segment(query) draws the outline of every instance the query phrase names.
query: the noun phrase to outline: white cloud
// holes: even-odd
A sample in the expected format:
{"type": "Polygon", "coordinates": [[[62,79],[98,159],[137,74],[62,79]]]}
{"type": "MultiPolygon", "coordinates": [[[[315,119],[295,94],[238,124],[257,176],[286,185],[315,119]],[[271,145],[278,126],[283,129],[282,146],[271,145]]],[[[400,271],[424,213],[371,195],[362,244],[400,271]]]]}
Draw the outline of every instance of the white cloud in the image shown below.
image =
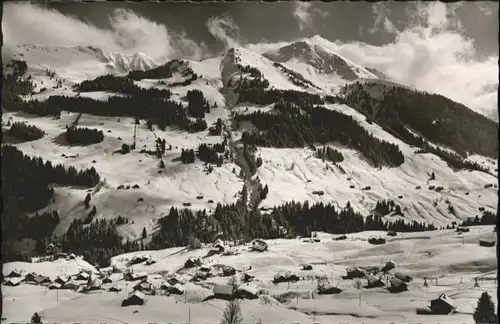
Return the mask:
{"type": "Polygon", "coordinates": [[[299,24],[299,27],[301,31],[305,29],[311,28],[313,25],[313,19],[314,15],[318,14],[325,17],[328,13],[320,10],[316,8],[314,8],[313,3],[309,2],[303,2],[297,1],[292,5],[294,6],[293,15],[296,19],[299,24]]]}
{"type": "Polygon", "coordinates": [[[206,26],[211,34],[220,41],[224,43],[225,47],[228,48],[238,46],[242,43],[240,39],[239,41],[240,36],[239,32],[239,28],[232,18],[229,14],[225,14],[221,16],[212,17],[207,21],[206,26]]]}
{"type": "Polygon", "coordinates": [[[101,29],[89,23],[83,22],[71,16],[66,16],[55,10],[51,10],[29,3],[5,3],[2,25],[5,47],[20,43],[51,46],[93,46],[109,52],[134,53],[141,52],[159,61],[174,57],[182,56],[197,59],[207,56],[206,46],[197,44],[186,37],[185,33],[175,33],[168,30],[165,26],[139,16],[132,11],[121,9],[116,9],[110,18],[111,29],[101,29]]]}
{"type": "Polygon", "coordinates": [[[375,68],[386,74],[395,81],[404,84],[429,92],[441,94],[461,103],[494,119],[498,120],[497,101],[498,77],[498,57],[477,58],[473,40],[461,35],[462,26],[459,19],[454,13],[458,5],[450,6],[440,2],[431,3],[426,6],[419,2],[414,2],[414,10],[409,12],[409,27],[397,33],[394,42],[381,46],[372,46],[358,42],[333,44],[332,49],[356,63],[375,68]]]}

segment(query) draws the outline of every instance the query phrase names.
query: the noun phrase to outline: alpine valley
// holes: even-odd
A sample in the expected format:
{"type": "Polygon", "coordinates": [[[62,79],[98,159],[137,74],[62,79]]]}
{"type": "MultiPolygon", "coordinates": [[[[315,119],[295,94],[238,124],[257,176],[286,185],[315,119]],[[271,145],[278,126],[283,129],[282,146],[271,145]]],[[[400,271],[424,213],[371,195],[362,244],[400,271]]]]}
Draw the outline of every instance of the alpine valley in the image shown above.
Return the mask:
{"type": "Polygon", "coordinates": [[[448,98],[400,85],[373,68],[361,66],[335,53],[331,41],[316,36],[254,52],[244,47],[231,47],[223,55],[199,61],[176,58],[158,62],[143,54],[108,53],[93,47],[52,47],[22,44],[3,50],[2,164],[4,277],[17,270],[23,279],[31,272],[55,282],[59,275],[69,276],[58,287],[14,281],[14,287],[4,287],[4,318],[11,322],[25,322],[37,311],[45,322],[113,323],[182,322],[219,323],[226,302],[211,296],[213,287],[226,282],[230,276],[253,278],[255,298],[241,301],[244,323],[354,323],[409,322],[472,323],[472,311],[481,292],[490,289],[496,302],[496,247],[479,244],[496,240],[498,192],[498,123],[448,98]],[[393,294],[382,287],[362,288],[343,276],[350,265],[369,276],[381,276],[383,284],[395,288],[392,272],[373,268],[389,264],[413,278],[406,291],[393,294]],[[454,300],[458,310],[451,316],[425,315],[415,311],[443,293],[454,300]],[[133,279],[108,279],[132,271],[145,274],[151,286],[132,289],[133,279]],[[121,307],[122,301],[135,289],[147,294],[144,306],[121,307]],[[298,281],[272,284],[278,271],[295,273],[298,281]],[[83,269],[103,285],[76,278],[83,269]],[[321,279],[342,291],[328,295],[321,279]],[[75,289],[62,290],[72,275],[75,289]],[[256,252],[255,244],[265,244],[264,252],[256,252]],[[481,288],[474,286],[474,278],[481,278],[481,288]],[[166,284],[175,275],[178,284],[166,284]],[[172,286],[183,292],[175,296],[172,286]],[[119,292],[107,292],[112,286],[119,292]]]}

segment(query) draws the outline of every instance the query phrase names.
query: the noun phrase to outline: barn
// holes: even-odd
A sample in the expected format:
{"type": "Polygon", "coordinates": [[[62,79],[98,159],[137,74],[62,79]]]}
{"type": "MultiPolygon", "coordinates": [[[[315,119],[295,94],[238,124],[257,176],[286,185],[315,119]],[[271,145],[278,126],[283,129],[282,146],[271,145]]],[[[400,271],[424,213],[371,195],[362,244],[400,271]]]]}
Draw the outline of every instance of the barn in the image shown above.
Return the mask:
{"type": "Polygon", "coordinates": [[[366,276],[366,272],[362,269],[359,268],[355,266],[354,266],[347,268],[347,276],[345,276],[349,279],[358,278],[363,278],[366,276]]]}
{"type": "Polygon", "coordinates": [[[454,304],[453,300],[448,297],[443,293],[441,294],[440,294],[438,298],[430,301],[431,306],[430,307],[431,310],[433,314],[451,314],[456,308],[454,304]]]}
{"type": "Polygon", "coordinates": [[[137,291],[133,291],[133,292],[129,294],[127,298],[122,301],[121,306],[124,307],[134,305],[143,305],[145,302],[145,295],[141,292],[137,291]]]}
{"type": "Polygon", "coordinates": [[[145,279],[147,278],[147,273],[143,272],[129,272],[124,275],[124,279],[127,281],[133,281],[145,279]]]}
{"type": "Polygon", "coordinates": [[[22,282],[22,278],[16,277],[10,277],[5,280],[4,285],[9,286],[17,286],[22,282]]]}
{"type": "Polygon", "coordinates": [[[366,279],[367,279],[367,286],[365,287],[370,288],[382,287],[385,285],[380,277],[372,275],[368,275],[366,279]]]}
{"type": "Polygon", "coordinates": [[[393,293],[396,293],[406,291],[408,290],[407,284],[399,279],[395,277],[393,277],[390,281],[390,287],[388,290],[393,293]]]}
{"type": "Polygon", "coordinates": [[[11,278],[22,277],[22,275],[21,270],[16,269],[12,271],[5,277],[7,278],[11,278]]]}
{"type": "Polygon", "coordinates": [[[493,240],[480,239],[479,241],[479,245],[485,247],[491,247],[495,246],[495,243],[497,243],[493,240]]]}
{"type": "Polygon", "coordinates": [[[228,301],[232,299],[233,291],[233,287],[229,285],[226,285],[216,284],[213,289],[213,297],[219,299],[228,300],[228,301]]]}
{"type": "Polygon", "coordinates": [[[405,274],[400,272],[396,272],[393,276],[400,280],[407,283],[412,281],[412,277],[409,276],[405,274]]]}
{"type": "Polygon", "coordinates": [[[253,241],[252,244],[251,248],[252,250],[262,252],[267,251],[268,247],[267,243],[262,240],[258,239],[257,239],[253,241]]]}
{"type": "Polygon", "coordinates": [[[328,285],[322,285],[318,287],[318,294],[320,295],[337,294],[343,291],[339,288],[332,285],[326,284],[328,285]]]}
{"type": "Polygon", "coordinates": [[[257,286],[253,285],[250,285],[246,284],[248,285],[243,285],[237,288],[233,295],[234,298],[241,299],[257,299],[258,297],[258,290],[257,286]]]}
{"type": "Polygon", "coordinates": [[[182,286],[180,285],[175,285],[171,286],[162,286],[162,287],[167,293],[171,294],[180,295],[184,294],[184,290],[182,286]]]}

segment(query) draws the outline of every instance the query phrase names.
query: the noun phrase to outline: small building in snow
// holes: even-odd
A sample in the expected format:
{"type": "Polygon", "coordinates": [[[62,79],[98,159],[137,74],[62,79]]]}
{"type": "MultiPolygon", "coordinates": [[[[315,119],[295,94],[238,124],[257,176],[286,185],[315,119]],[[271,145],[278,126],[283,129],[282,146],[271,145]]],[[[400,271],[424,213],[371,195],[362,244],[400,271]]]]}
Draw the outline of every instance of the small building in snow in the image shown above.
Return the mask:
{"type": "Polygon", "coordinates": [[[254,276],[252,276],[247,273],[244,273],[242,277],[242,281],[247,283],[251,281],[256,277],[254,276]]]}
{"type": "Polygon", "coordinates": [[[58,276],[54,281],[55,283],[59,283],[59,284],[63,285],[70,280],[69,276],[65,275],[60,275],[62,276],[58,276]]]}
{"type": "Polygon", "coordinates": [[[259,290],[256,285],[250,285],[246,284],[248,285],[242,285],[237,288],[234,292],[233,297],[237,299],[257,299],[259,290]]]}
{"type": "Polygon", "coordinates": [[[118,286],[114,285],[111,287],[110,287],[108,291],[113,292],[120,292],[121,290],[118,286]]]}
{"type": "Polygon", "coordinates": [[[233,288],[231,285],[227,285],[217,284],[213,287],[213,297],[217,299],[230,300],[232,299],[233,292],[233,288]]]}
{"type": "Polygon", "coordinates": [[[10,277],[5,280],[4,285],[9,286],[17,286],[22,282],[22,278],[18,277],[10,277]]]}
{"type": "Polygon", "coordinates": [[[39,284],[44,284],[51,283],[51,279],[49,277],[38,275],[36,275],[34,279],[35,283],[41,285],[39,284]]]}
{"type": "Polygon", "coordinates": [[[395,277],[393,277],[390,281],[390,286],[388,289],[390,292],[395,293],[406,291],[408,290],[407,284],[399,279],[395,277]]]}
{"type": "Polygon", "coordinates": [[[351,266],[353,267],[349,267],[346,269],[347,275],[346,274],[347,279],[362,278],[363,278],[366,276],[366,272],[362,269],[359,268],[355,266],[351,266]]]}
{"type": "Polygon", "coordinates": [[[169,294],[181,295],[184,294],[184,289],[181,285],[165,286],[165,285],[161,287],[169,294]]]}
{"type": "Polygon", "coordinates": [[[71,280],[63,284],[62,289],[66,289],[75,290],[79,288],[79,283],[78,285],[75,281],[71,280]]]}
{"type": "Polygon", "coordinates": [[[15,269],[16,270],[12,270],[6,277],[7,278],[11,278],[22,277],[22,273],[21,270],[15,269]]]}
{"type": "Polygon", "coordinates": [[[200,259],[196,259],[190,258],[185,262],[184,266],[186,269],[196,267],[201,265],[201,261],[200,259]]]}
{"type": "Polygon", "coordinates": [[[313,269],[312,265],[308,264],[303,264],[302,266],[302,270],[306,270],[308,271],[313,269]]]}
{"type": "Polygon", "coordinates": [[[251,249],[255,251],[263,252],[268,250],[268,246],[266,242],[262,240],[258,239],[257,239],[252,242],[252,244],[251,249]]]}
{"type": "Polygon", "coordinates": [[[124,275],[124,280],[127,281],[134,281],[139,280],[146,279],[148,275],[144,272],[129,272],[125,274],[124,275]]]}
{"type": "Polygon", "coordinates": [[[454,305],[454,301],[448,297],[443,293],[441,294],[440,294],[438,298],[430,301],[430,308],[433,314],[451,314],[456,308],[454,305]]]}
{"type": "Polygon", "coordinates": [[[412,277],[409,276],[405,274],[400,272],[396,272],[394,275],[394,277],[395,277],[402,281],[407,283],[412,281],[412,277]]]}
{"type": "Polygon", "coordinates": [[[145,296],[142,292],[138,291],[133,291],[133,292],[129,294],[127,298],[122,301],[121,306],[124,307],[134,305],[144,305],[145,301],[145,296]]]}
{"type": "Polygon", "coordinates": [[[95,278],[87,285],[86,290],[89,291],[93,290],[97,290],[101,289],[102,283],[101,279],[97,278],[95,278]]]}
{"type": "Polygon", "coordinates": [[[183,282],[183,280],[179,277],[177,275],[173,275],[169,277],[165,280],[171,285],[182,284],[183,282]]]}
{"type": "Polygon", "coordinates": [[[48,287],[48,289],[52,290],[55,289],[59,289],[63,286],[61,284],[57,283],[53,282],[55,283],[51,283],[48,287]]]}
{"type": "Polygon", "coordinates": [[[78,280],[88,280],[90,277],[89,273],[85,272],[80,272],[80,273],[76,275],[75,279],[78,280]]]}
{"type": "Polygon", "coordinates": [[[320,285],[318,288],[318,294],[320,295],[337,294],[343,291],[339,288],[332,285],[326,284],[324,285],[320,285]]]}
{"type": "Polygon", "coordinates": [[[370,288],[382,287],[385,285],[380,277],[373,275],[369,275],[366,277],[367,281],[367,286],[365,287],[370,288]]]}
{"type": "Polygon", "coordinates": [[[485,247],[491,247],[495,246],[495,240],[480,239],[479,241],[479,245],[485,247]]]}

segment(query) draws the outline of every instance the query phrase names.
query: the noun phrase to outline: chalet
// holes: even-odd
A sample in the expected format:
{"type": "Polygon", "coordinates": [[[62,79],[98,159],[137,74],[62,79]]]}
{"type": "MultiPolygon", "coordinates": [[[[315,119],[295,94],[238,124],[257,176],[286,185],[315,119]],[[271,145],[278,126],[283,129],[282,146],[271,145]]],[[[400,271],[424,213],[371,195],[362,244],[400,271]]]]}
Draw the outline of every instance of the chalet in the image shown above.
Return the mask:
{"type": "Polygon", "coordinates": [[[115,285],[111,286],[113,287],[110,287],[108,291],[113,292],[120,292],[121,290],[120,288],[115,285]]]}
{"type": "Polygon", "coordinates": [[[461,233],[469,232],[470,230],[469,228],[463,227],[457,227],[456,230],[456,232],[461,233]]]}
{"type": "Polygon", "coordinates": [[[236,270],[233,267],[225,265],[222,268],[223,277],[224,276],[232,276],[236,274],[236,270]]]}
{"type": "Polygon", "coordinates": [[[438,298],[430,301],[430,308],[433,314],[451,314],[454,310],[455,312],[456,306],[454,304],[453,300],[448,297],[443,293],[441,294],[440,294],[438,298]]]}
{"type": "Polygon", "coordinates": [[[135,281],[139,280],[146,279],[148,275],[144,272],[129,272],[125,274],[124,275],[124,280],[129,281],[135,281]]]}
{"type": "Polygon", "coordinates": [[[97,290],[101,289],[102,283],[102,282],[99,278],[95,278],[87,285],[86,290],[90,291],[93,290],[97,290]]]}
{"type": "Polygon", "coordinates": [[[382,287],[385,285],[380,277],[372,275],[368,275],[366,279],[367,279],[367,286],[365,287],[370,288],[382,287]]]}
{"type": "Polygon", "coordinates": [[[151,283],[146,281],[147,282],[142,282],[134,286],[134,290],[141,291],[141,292],[148,291],[152,289],[152,285],[151,283]]]}
{"type": "Polygon", "coordinates": [[[495,246],[495,243],[497,243],[493,240],[480,239],[479,241],[479,245],[485,247],[491,247],[495,246]]]}
{"type": "Polygon", "coordinates": [[[50,281],[52,280],[48,277],[43,276],[39,275],[35,275],[37,276],[34,279],[35,283],[40,284],[44,284],[52,282],[50,281]]]}
{"type": "Polygon", "coordinates": [[[133,257],[128,263],[130,265],[138,264],[146,261],[151,258],[147,255],[137,255],[133,257]]]}
{"type": "Polygon", "coordinates": [[[133,291],[133,292],[129,294],[127,298],[123,300],[121,306],[124,307],[134,305],[143,305],[145,302],[145,296],[142,292],[138,291],[133,291]]]}
{"type": "Polygon", "coordinates": [[[72,253],[68,255],[68,259],[71,259],[69,260],[74,259],[76,258],[75,254],[72,253]]]}
{"type": "Polygon", "coordinates": [[[249,274],[245,273],[243,275],[242,281],[244,282],[248,282],[252,281],[255,277],[256,276],[247,275],[249,274]]]}
{"type": "Polygon", "coordinates": [[[176,275],[174,275],[170,277],[165,280],[171,285],[182,284],[183,282],[183,280],[179,277],[176,275]]]}
{"type": "Polygon", "coordinates": [[[71,280],[69,281],[67,281],[64,285],[63,283],[62,289],[68,289],[75,290],[79,288],[79,286],[75,281],[71,280]]]}
{"type": "Polygon", "coordinates": [[[217,299],[230,300],[232,299],[233,292],[233,288],[231,285],[227,285],[217,284],[213,287],[213,297],[217,299]]]}
{"type": "Polygon", "coordinates": [[[267,243],[262,240],[258,239],[257,239],[252,242],[252,244],[251,249],[255,251],[263,252],[268,250],[268,246],[267,243]]]}
{"type": "Polygon", "coordinates": [[[108,276],[104,277],[102,280],[103,284],[113,283],[111,282],[113,282],[111,278],[108,276]]]}
{"type": "Polygon", "coordinates": [[[389,230],[387,233],[388,236],[397,236],[397,232],[392,230],[389,230]]]}
{"type": "Polygon", "coordinates": [[[35,282],[35,279],[37,275],[34,273],[29,273],[24,277],[23,281],[28,282],[35,282]]]}
{"type": "Polygon", "coordinates": [[[156,261],[152,259],[148,259],[145,263],[147,265],[151,265],[156,263],[156,261]]]}
{"type": "Polygon", "coordinates": [[[359,278],[363,278],[366,276],[366,272],[362,269],[359,268],[355,266],[353,266],[346,269],[347,274],[346,277],[349,279],[359,278]]]}
{"type": "Polygon", "coordinates": [[[210,277],[212,276],[211,272],[201,271],[196,271],[192,279],[192,281],[196,281],[205,280],[210,277]]]}
{"type": "Polygon", "coordinates": [[[201,261],[200,259],[196,259],[190,258],[185,262],[184,266],[186,269],[196,267],[201,265],[201,261]]]}
{"type": "Polygon", "coordinates": [[[338,240],[336,241],[341,240],[346,240],[347,238],[347,236],[346,235],[343,235],[333,238],[333,240],[338,240]]]}
{"type": "Polygon", "coordinates": [[[184,290],[182,286],[180,285],[175,285],[171,286],[165,286],[161,287],[168,293],[171,294],[180,295],[184,294],[184,290]]]}
{"type": "Polygon", "coordinates": [[[320,285],[318,288],[318,294],[322,295],[335,294],[342,292],[343,291],[339,288],[329,284],[327,285],[320,285]]]}
{"type": "Polygon", "coordinates": [[[400,272],[396,272],[393,276],[400,280],[407,283],[412,281],[412,277],[409,276],[400,272]]]}
{"type": "Polygon", "coordinates": [[[76,275],[75,279],[78,280],[88,280],[90,276],[89,273],[85,272],[81,272],[77,275],[76,275]]]}
{"type": "Polygon", "coordinates": [[[63,258],[67,258],[67,254],[63,252],[57,252],[59,253],[55,253],[54,256],[54,260],[60,259],[63,258]]]}
{"type": "Polygon", "coordinates": [[[52,290],[55,289],[59,289],[63,286],[61,284],[55,283],[51,283],[48,287],[48,289],[52,290]]]}
{"type": "Polygon", "coordinates": [[[21,270],[16,269],[12,271],[5,277],[8,278],[13,278],[22,277],[22,273],[21,270]]]}
{"type": "Polygon", "coordinates": [[[281,272],[275,275],[273,279],[273,283],[278,284],[276,283],[289,282],[295,282],[299,281],[299,277],[289,271],[285,271],[287,272],[281,272]]]}
{"type": "Polygon", "coordinates": [[[312,268],[313,270],[312,265],[308,264],[303,264],[302,266],[302,270],[312,270],[312,268]]]}
{"type": "Polygon", "coordinates": [[[17,286],[22,282],[22,278],[18,277],[10,277],[5,280],[4,285],[9,286],[17,286]]]}
{"type": "Polygon", "coordinates": [[[234,298],[239,299],[257,299],[259,290],[258,290],[257,286],[253,285],[250,285],[246,284],[248,285],[243,285],[237,288],[233,295],[234,298]]]}
{"type": "Polygon", "coordinates": [[[225,248],[222,241],[220,240],[219,240],[213,245],[214,246],[210,249],[217,253],[223,253],[225,250],[225,248]]]}
{"type": "Polygon", "coordinates": [[[393,293],[396,293],[406,291],[408,290],[407,284],[404,282],[395,277],[393,277],[390,281],[390,286],[388,290],[393,293]]]}
{"type": "Polygon", "coordinates": [[[63,285],[70,280],[69,276],[65,275],[60,275],[62,276],[58,276],[54,281],[55,283],[59,283],[59,284],[63,285]]]}
{"type": "Polygon", "coordinates": [[[377,245],[385,244],[386,242],[385,238],[372,238],[374,237],[370,238],[369,237],[368,241],[370,244],[377,245]]]}

